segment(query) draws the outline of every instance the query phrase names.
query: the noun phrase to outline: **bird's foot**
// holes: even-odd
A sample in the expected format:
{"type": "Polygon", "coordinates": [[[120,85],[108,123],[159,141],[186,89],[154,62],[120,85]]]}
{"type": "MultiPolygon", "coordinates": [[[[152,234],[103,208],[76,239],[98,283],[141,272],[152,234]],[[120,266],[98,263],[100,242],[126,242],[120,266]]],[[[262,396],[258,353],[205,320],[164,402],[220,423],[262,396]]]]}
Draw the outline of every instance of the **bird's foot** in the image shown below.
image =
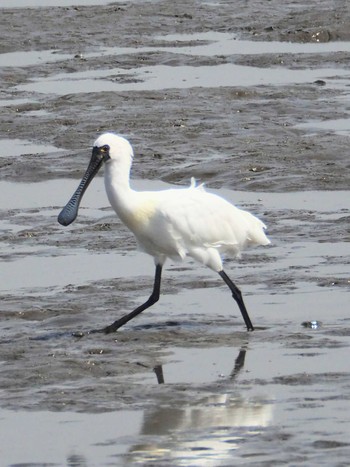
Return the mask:
{"type": "Polygon", "coordinates": [[[122,320],[118,320],[116,321],[110,325],[106,326],[105,328],[101,329],[101,333],[102,332],[106,334],[109,334],[115,332],[124,324],[124,323],[120,321],[122,320]]]}
{"type": "Polygon", "coordinates": [[[120,323],[120,319],[110,325],[103,328],[95,329],[90,330],[86,332],[81,331],[77,331],[73,332],[72,333],[71,335],[76,338],[81,338],[86,336],[87,335],[100,333],[105,334],[109,334],[117,331],[119,328],[123,323],[120,323]]]}
{"type": "Polygon", "coordinates": [[[104,333],[106,333],[105,329],[107,328],[101,328],[99,329],[93,329],[89,331],[88,330],[88,334],[104,333]]]}
{"type": "Polygon", "coordinates": [[[89,334],[101,333],[105,334],[109,334],[117,331],[121,325],[120,323],[119,325],[119,320],[103,328],[90,330],[88,333],[89,334]]]}

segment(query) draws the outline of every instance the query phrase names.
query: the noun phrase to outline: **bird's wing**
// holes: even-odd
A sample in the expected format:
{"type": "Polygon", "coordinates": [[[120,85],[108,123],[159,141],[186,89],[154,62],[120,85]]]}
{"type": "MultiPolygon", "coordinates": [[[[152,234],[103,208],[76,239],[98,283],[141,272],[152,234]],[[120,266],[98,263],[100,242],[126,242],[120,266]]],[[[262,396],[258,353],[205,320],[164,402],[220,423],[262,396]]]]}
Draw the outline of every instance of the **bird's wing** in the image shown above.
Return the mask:
{"type": "Polygon", "coordinates": [[[184,190],[171,190],[163,193],[163,197],[159,205],[158,215],[161,217],[163,225],[166,225],[167,231],[182,244],[185,249],[192,247],[202,247],[237,246],[242,243],[242,239],[246,237],[248,226],[247,221],[242,213],[243,212],[219,196],[206,192],[202,187],[195,188],[194,187],[184,190]]]}

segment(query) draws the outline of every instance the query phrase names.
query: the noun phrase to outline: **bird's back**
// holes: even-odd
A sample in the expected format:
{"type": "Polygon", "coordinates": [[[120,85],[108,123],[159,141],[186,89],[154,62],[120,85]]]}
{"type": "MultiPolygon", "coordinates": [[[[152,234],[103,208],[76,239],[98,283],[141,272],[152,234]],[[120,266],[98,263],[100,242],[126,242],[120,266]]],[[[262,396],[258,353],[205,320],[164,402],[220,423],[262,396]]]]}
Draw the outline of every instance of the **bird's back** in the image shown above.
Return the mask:
{"type": "MultiPolygon", "coordinates": [[[[190,188],[165,190],[161,192],[148,192],[147,196],[154,209],[147,225],[139,235],[134,232],[142,248],[153,256],[162,255],[174,258],[183,258],[188,255],[211,266],[205,259],[209,254],[215,256],[214,263],[218,263],[218,255],[223,252],[231,256],[238,256],[243,249],[251,245],[265,245],[270,243],[264,232],[265,225],[253,215],[236,207],[224,199],[214,194],[206,192],[202,187],[196,187],[192,185],[190,188]]],[[[212,268],[217,269],[218,265],[212,268]]]]}

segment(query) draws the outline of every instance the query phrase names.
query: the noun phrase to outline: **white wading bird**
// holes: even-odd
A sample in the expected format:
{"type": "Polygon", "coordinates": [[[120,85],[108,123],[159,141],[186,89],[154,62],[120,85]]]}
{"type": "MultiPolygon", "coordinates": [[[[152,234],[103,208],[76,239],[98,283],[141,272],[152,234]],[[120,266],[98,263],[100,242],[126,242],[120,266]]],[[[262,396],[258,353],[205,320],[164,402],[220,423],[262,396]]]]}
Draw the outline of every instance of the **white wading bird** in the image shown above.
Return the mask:
{"type": "Polygon", "coordinates": [[[159,300],[162,268],[167,258],[181,260],[189,256],[217,272],[226,283],[239,307],[248,330],[254,330],[240,291],[223,270],[221,253],[237,258],[245,247],[253,245],[266,245],[270,243],[264,232],[266,226],[249,212],[239,209],[217,195],[206,192],[202,186],[196,187],[194,183],[188,188],[138,192],[130,188],[130,172],[133,156],[133,150],[129,142],[124,138],[111,133],[105,133],[96,140],[93,147],[91,160],[84,176],[73,196],[58,216],[58,222],[65,226],[71,224],[77,216],[80,202],[87,187],[103,163],[105,163],[105,187],[110,204],[123,222],[133,233],[141,250],[153,256],[156,268],[153,290],[148,300],[130,313],[123,316],[110,325],[97,331],[108,333],[115,331],[159,300]]]}

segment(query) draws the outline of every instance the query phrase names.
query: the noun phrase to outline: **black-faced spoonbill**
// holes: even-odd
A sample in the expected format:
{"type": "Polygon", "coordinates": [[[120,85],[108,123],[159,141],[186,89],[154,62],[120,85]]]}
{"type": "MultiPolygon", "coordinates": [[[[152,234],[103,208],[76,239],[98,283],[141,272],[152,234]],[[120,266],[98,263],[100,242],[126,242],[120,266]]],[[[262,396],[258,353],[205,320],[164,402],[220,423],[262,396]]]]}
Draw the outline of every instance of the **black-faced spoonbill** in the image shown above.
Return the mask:
{"type": "Polygon", "coordinates": [[[153,290],[148,300],[130,313],[123,316],[110,325],[98,331],[109,333],[115,331],[143,311],[159,300],[162,268],[167,258],[183,260],[187,255],[207,266],[219,274],[230,289],[239,307],[248,330],[254,330],[240,291],[223,270],[221,253],[237,258],[245,247],[257,245],[266,245],[270,243],[264,232],[266,226],[249,212],[239,209],[219,196],[206,192],[202,185],[196,187],[194,183],[188,188],[138,192],[130,188],[130,173],[133,157],[133,150],[129,142],[123,137],[110,133],[104,133],[95,141],[89,165],[77,189],[70,200],[58,216],[58,222],[65,226],[71,224],[77,216],[80,202],[87,187],[103,163],[105,163],[105,187],[110,204],[122,221],[133,233],[141,250],[153,256],[156,268],[153,290]]]}

